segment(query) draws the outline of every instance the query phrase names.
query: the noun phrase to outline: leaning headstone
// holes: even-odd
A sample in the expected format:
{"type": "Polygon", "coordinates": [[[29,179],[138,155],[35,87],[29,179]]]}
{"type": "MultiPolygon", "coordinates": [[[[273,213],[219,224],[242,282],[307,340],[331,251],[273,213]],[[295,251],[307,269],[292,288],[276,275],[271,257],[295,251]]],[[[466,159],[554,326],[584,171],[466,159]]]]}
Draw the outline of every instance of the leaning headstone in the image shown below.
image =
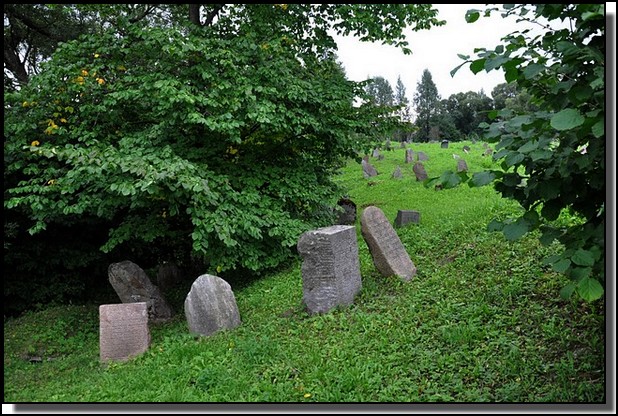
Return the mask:
{"type": "Polygon", "coordinates": [[[468,171],[468,167],[467,164],[464,159],[459,159],[457,162],[457,172],[466,172],[468,171]]]}
{"type": "Polygon", "coordinates": [[[396,168],[393,173],[392,176],[393,178],[398,179],[402,178],[403,176],[401,170],[399,166],[396,166],[396,168]]]}
{"type": "Polygon", "coordinates": [[[395,230],[382,211],[382,210],[374,206],[368,206],[363,212],[361,216],[361,233],[369,248],[376,269],[384,276],[398,275],[403,281],[409,281],[416,273],[416,268],[405,249],[395,230]]]}
{"type": "Polygon", "coordinates": [[[442,140],[441,144],[441,148],[447,148],[449,147],[449,143],[448,140],[442,140]]]}
{"type": "Polygon", "coordinates": [[[418,151],[418,160],[421,161],[425,161],[429,159],[425,152],[420,151],[419,153],[418,151]]]}
{"type": "Polygon", "coordinates": [[[100,359],[103,362],[114,361],[125,361],[143,353],[149,348],[151,339],[148,324],[148,308],[146,302],[137,302],[135,303],[109,304],[99,306],[100,328],[99,327],[100,359]]]}
{"type": "Polygon", "coordinates": [[[185,314],[190,332],[205,336],[211,335],[221,330],[233,329],[241,324],[240,315],[234,295],[230,285],[224,280],[217,276],[205,274],[198,277],[193,283],[184,303],[185,314]]]}
{"type": "Polygon", "coordinates": [[[363,175],[366,179],[367,178],[379,175],[378,174],[378,173],[374,166],[372,165],[368,162],[364,160],[362,160],[361,165],[362,163],[363,175]]]}
{"type": "Polygon", "coordinates": [[[406,149],[405,156],[405,163],[412,163],[414,160],[414,151],[411,149],[406,149]]]}
{"type": "Polygon", "coordinates": [[[173,313],[172,309],[165,299],[157,286],[153,285],[145,272],[139,266],[129,260],[111,264],[108,269],[108,273],[109,281],[123,303],[147,302],[149,319],[154,322],[159,322],[166,321],[172,318],[173,313]]]}
{"type": "Polygon", "coordinates": [[[425,169],[423,164],[420,162],[416,162],[413,167],[413,170],[415,174],[417,181],[422,181],[427,180],[428,176],[425,169]]]}
{"type": "Polygon", "coordinates": [[[420,223],[420,214],[418,211],[410,210],[399,210],[396,217],[395,222],[395,227],[401,227],[409,223],[416,223],[416,224],[420,223]]]}
{"type": "Polygon", "coordinates": [[[463,151],[466,153],[470,153],[468,152],[472,149],[469,146],[465,145],[464,147],[463,145],[463,151]]]}
{"type": "Polygon", "coordinates": [[[356,220],[356,204],[351,200],[347,198],[341,198],[337,204],[343,208],[343,212],[339,215],[337,223],[339,225],[351,225],[355,224],[356,220]]]}
{"type": "Polygon", "coordinates": [[[303,284],[303,303],[310,314],[325,313],[339,306],[346,306],[352,304],[356,295],[362,289],[356,229],[354,226],[336,225],[306,232],[300,236],[297,245],[298,252],[303,258],[301,269],[303,284]]]}

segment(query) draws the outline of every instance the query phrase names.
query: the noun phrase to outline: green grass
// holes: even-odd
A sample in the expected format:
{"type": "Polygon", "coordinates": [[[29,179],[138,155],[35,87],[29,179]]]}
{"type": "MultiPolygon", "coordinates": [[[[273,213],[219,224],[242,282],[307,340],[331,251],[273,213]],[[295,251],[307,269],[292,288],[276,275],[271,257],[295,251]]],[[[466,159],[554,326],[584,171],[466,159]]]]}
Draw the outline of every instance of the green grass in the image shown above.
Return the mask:
{"type": "MultiPolygon", "coordinates": [[[[62,402],[330,402],[605,403],[605,321],[602,301],[589,304],[559,298],[559,290],[566,280],[540,263],[557,248],[540,246],[534,235],[510,243],[499,234],[485,231],[489,220],[518,212],[518,205],[497,195],[491,187],[471,188],[464,186],[448,190],[427,189],[415,180],[411,165],[404,164],[404,149],[395,149],[379,161],[370,159],[381,175],[364,180],[360,164],[351,161],[337,180],[348,189],[349,197],[357,204],[359,213],[368,205],[379,206],[392,223],[399,208],[420,211],[421,221],[396,230],[418,270],[413,280],[404,283],[395,277],[382,277],[376,270],[357,226],[363,288],[351,306],[338,308],[324,315],[309,316],[301,309],[302,283],[299,259],[285,269],[234,290],[242,321],[238,328],[201,338],[189,334],[182,309],[172,322],[151,327],[152,345],[146,353],[125,363],[100,364],[98,340],[98,305],[52,307],[4,321],[4,401],[9,403],[62,402]],[[397,164],[403,170],[404,179],[395,179],[390,176],[397,164]]],[[[413,144],[412,149],[425,151],[431,157],[425,164],[430,178],[456,166],[453,152],[465,158],[472,173],[491,166],[491,159],[482,156],[482,145],[453,142],[450,149],[441,149],[439,144],[413,144]],[[465,144],[473,149],[468,156],[459,149],[465,144]]]]}

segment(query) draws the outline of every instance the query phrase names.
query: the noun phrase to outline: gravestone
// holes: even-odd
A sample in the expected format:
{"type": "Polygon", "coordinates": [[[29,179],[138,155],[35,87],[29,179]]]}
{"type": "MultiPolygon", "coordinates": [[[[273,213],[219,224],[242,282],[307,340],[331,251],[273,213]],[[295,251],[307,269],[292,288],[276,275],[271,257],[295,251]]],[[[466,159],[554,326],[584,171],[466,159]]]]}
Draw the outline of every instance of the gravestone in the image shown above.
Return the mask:
{"type": "Polygon", "coordinates": [[[306,232],[300,236],[296,247],[303,260],[301,269],[303,284],[303,303],[310,314],[325,313],[339,306],[346,306],[352,304],[356,295],[362,289],[356,229],[354,226],[336,225],[306,232]]]}
{"type": "Polygon", "coordinates": [[[464,147],[463,145],[463,151],[466,153],[470,153],[468,152],[472,149],[469,146],[465,145],[464,147]]]}
{"type": "Polygon", "coordinates": [[[487,148],[484,153],[483,156],[491,156],[493,154],[493,150],[491,148],[487,148]]]}
{"type": "Polygon", "coordinates": [[[410,210],[399,210],[396,217],[395,222],[395,227],[401,227],[409,223],[416,223],[416,224],[420,223],[420,214],[418,211],[410,210]]]}
{"type": "Polygon", "coordinates": [[[100,352],[100,360],[103,362],[114,361],[124,361],[143,353],[149,348],[151,339],[148,324],[148,307],[146,302],[137,302],[133,303],[109,304],[99,306],[100,325],[99,330],[100,352]]]}
{"type": "Polygon", "coordinates": [[[374,166],[373,166],[368,162],[364,160],[362,160],[361,165],[362,163],[363,174],[364,178],[368,178],[371,177],[376,176],[379,174],[378,173],[374,166]]]}
{"type": "Polygon", "coordinates": [[[393,150],[392,145],[391,147],[391,142],[390,140],[386,140],[385,147],[386,150],[389,151],[393,150]]]}
{"type": "Polygon", "coordinates": [[[396,166],[396,168],[393,173],[392,176],[393,178],[398,179],[402,178],[403,176],[401,170],[399,166],[396,166]]]}
{"type": "Polygon", "coordinates": [[[459,159],[457,162],[457,172],[466,172],[468,171],[468,167],[467,164],[464,159],[459,159]]]}
{"type": "Polygon", "coordinates": [[[356,220],[356,204],[351,200],[347,198],[341,198],[337,204],[343,208],[343,212],[339,215],[337,223],[339,225],[351,225],[355,224],[356,220]]]}
{"type": "Polygon", "coordinates": [[[418,181],[422,181],[427,180],[428,176],[425,169],[423,164],[420,162],[416,162],[413,167],[413,170],[415,174],[417,182],[418,181]]]}
{"type": "Polygon", "coordinates": [[[429,159],[425,152],[420,151],[419,153],[418,151],[418,161],[425,161],[429,159]]]}
{"type": "Polygon", "coordinates": [[[449,146],[449,141],[447,140],[442,140],[441,144],[441,148],[448,148],[449,146]]]}
{"type": "Polygon", "coordinates": [[[412,163],[414,160],[414,151],[411,149],[406,149],[405,156],[405,163],[412,163]]]}
{"type": "Polygon", "coordinates": [[[372,155],[374,158],[378,158],[380,154],[379,149],[375,148],[373,151],[372,155]]]}
{"type": "Polygon", "coordinates": [[[383,154],[379,154],[377,158],[378,160],[382,160],[384,159],[384,155],[383,154]]]}
{"type": "Polygon", "coordinates": [[[154,322],[161,322],[166,321],[172,318],[173,313],[172,309],[163,296],[158,287],[152,284],[146,273],[139,266],[129,260],[111,264],[108,269],[108,273],[109,281],[123,303],[147,302],[149,319],[154,322]]]}
{"type": "Polygon", "coordinates": [[[363,161],[368,162],[369,162],[369,155],[364,155],[362,159],[363,161]]]}
{"type": "Polygon", "coordinates": [[[175,263],[169,262],[164,262],[159,266],[157,276],[157,285],[160,290],[164,293],[177,286],[181,282],[182,278],[182,273],[179,267],[175,263]]]}
{"type": "Polygon", "coordinates": [[[416,273],[416,268],[405,249],[395,230],[379,207],[369,206],[363,212],[361,216],[361,233],[369,248],[376,269],[384,276],[391,276],[396,275],[405,281],[409,281],[416,273]]]}
{"type": "Polygon", "coordinates": [[[184,303],[185,314],[190,332],[205,336],[211,335],[221,330],[231,329],[235,328],[241,324],[239,312],[235,298],[230,286],[226,281],[217,276],[205,274],[198,277],[193,283],[184,303]]]}
{"type": "Polygon", "coordinates": [[[400,142],[400,149],[404,149],[406,148],[406,144],[405,141],[401,141],[403,142],[400,142]]]}

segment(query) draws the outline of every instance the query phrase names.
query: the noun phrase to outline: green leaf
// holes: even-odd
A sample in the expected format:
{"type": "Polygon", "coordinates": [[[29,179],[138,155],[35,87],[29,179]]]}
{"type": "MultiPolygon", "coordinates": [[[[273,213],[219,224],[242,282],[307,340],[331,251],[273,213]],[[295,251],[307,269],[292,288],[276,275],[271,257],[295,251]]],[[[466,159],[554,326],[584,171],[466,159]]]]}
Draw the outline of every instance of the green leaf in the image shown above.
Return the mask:
{"type": "Polygon", "coordinates": [[[527,142],[518,148],[517,151],[523,153],[528,153],[538,148],[539,142],[537,141],[531,141],[527,142]]]}
{"type": "Polygon", "coordinates": [[[562,235],[562,232],[556,229],[552,228],[543,228],[541,238],[540,236],[539,240],[543,246],[548,246],[555,240],[562,235]]]}
{"type": "Polygon", "coordinates": [[[570,278],[575,281],[579,281],[582,279],[589,277],[592,271],[593,270],[589,267],[575,267],[570,269],[570,278]]]}
{"type": "Polygon", "coordinates": [[[556,114],[552,117],[550,122],[551,126],[557,130],[562,131],[569,130],[580,126],[584,123],[585,119],[583,115],[576,109],[565,109],[556,114]]]}
{"type": "Polygon", "coordinates": [[[505,225],[503,231],[504,236],[510,241],[514,241],[520,238],[528,232],[529,228],[528,223],[522,219],[518,219],[516,222],[505,225]]]}
{"type": "Polygon", "coordinates": [[[577,287],[577,291],[580,296],[585,300],[589,302],[599,299],[603,296],[604,290],[602,286],[596,279],[592,278],[584,278],[578,283],[577,287]]]}
{"type": "Polygon", "coordinates": [[[524,76],[527,80],[528,79],[532,78],[544,70],[545,70],[545,66],[540,64],[532,63],[525,67],[523,71],[524,76]]]}
{"type": "Polygon", "coordinates": [[[482,58],[471,62],[473,63],[470,64],[470,69],[475,75],[484,69],[486,58],[482,58]]]}
{"type": "Polygon", "coordinates": [[[576,288],[576,285],[572,282],[568,284],[560,290],[560,295],[562,299],[568,300],[572,295],[576,288]]]}
{"type": "Polygon", "coordinates": [[[525,156],[521,153],[517,152],[510,152],[505,158],[505,162],[508,167],[513,166],[523,161],[525,156]]]}
{"type": "Polygon", "coordinates": [[[572,262],[568,259],[564,259],[552,264],[553,271],[554,270],[559,273],[563,273],[570,267],[571,263],[572,262]]]}
{"type": "Polygon", "coordinates": [[[504,227],[504,223],[495,219],[491,219],[493,220],[488,224],[487,229],[488,232],[502,231],[504,227]]]}
{"type": "Polygon", "coordinates": [[[491,171],[485,171],[481,172],[477,172],[472,175],[472,179],[469,183],[471,187],[478,187],[486,185],[494,181],[496,177],[495,173],[491,171]]]}
{"type": "Polygon", "coordinates": [[[479,19],[480,17],[480,11],[476,9],[471,9],[467,11],[465,15],[465,19],[467,23],[473,23],[479,19]]]}
{"type": "Polygon", "coordinates": [[[571,258],[572,262],[580,266],[593,266],[595,261],[593,254],[589,251],[581,249],[578,249],[571,258]]]}
{"type": "Polygon", "coordinates": [[[597,138],[602,138],[605,134],[605,127],[604,120],[599,120],[598,122],[593,125],[592,130],[593,135],[597,138]]]}

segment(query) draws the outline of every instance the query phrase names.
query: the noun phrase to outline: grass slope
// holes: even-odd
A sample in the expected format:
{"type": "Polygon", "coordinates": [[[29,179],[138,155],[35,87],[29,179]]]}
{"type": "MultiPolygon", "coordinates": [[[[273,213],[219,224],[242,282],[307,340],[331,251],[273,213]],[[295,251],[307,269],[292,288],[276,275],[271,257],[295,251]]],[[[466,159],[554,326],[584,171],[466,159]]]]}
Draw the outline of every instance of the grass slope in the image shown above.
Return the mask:
{"type": "MultiPolygon", "coordinates": [[[[363,287],[353,305],[312,317],[301,310],[302,286],[300,259],[279,272],[234,290],[243,323],[236,329],[201,338],[189,334],[182,309],[172,322],[151,327],[152,345],[146,353],[126,363],[99,364],[98,305],[52,307],[4,322],[4,401],[9,403],[60,402],[313,402],[605,403],[605,379],[605,326],[603,302],[588,304],[560,299],[559,290],[566,282],[540,262],[556,247],[541,247],[533,235],[510,243],[499,234],[486,232],[486,224],[494,217],[504,218],[519,209],[513,202],[500,198],[490,186],[479,188],[460,187],[441,191],[426,188],[415,180],[411,164],[404,164],[404,149],[384,152],[384,160],[370,159],[381,175],[364,180],[360,164],[351,162],[337,178],[357,205],[359,215],[364,206],[378,205],[392,222],[398,209],[412,209],[421,212],[421,224],[411,224],[396,230],[418,270],[414,280],[405,283],[394,277],[379,276],[357,226],[363,287]],[[390,177],[397,164],[405,175],[401,180],[390,177]]],[[[492,165],[480,143],[461,142],[443,150],[439,144],[412,144],[412,148],[430,155],[425,165],[430,177],[439,176],[445,169],[455,170],[454,152],[465,159],[472,173],[492,165]],[[460,150],[465,143],[471,147],[469,155],[460,150]]]]}

